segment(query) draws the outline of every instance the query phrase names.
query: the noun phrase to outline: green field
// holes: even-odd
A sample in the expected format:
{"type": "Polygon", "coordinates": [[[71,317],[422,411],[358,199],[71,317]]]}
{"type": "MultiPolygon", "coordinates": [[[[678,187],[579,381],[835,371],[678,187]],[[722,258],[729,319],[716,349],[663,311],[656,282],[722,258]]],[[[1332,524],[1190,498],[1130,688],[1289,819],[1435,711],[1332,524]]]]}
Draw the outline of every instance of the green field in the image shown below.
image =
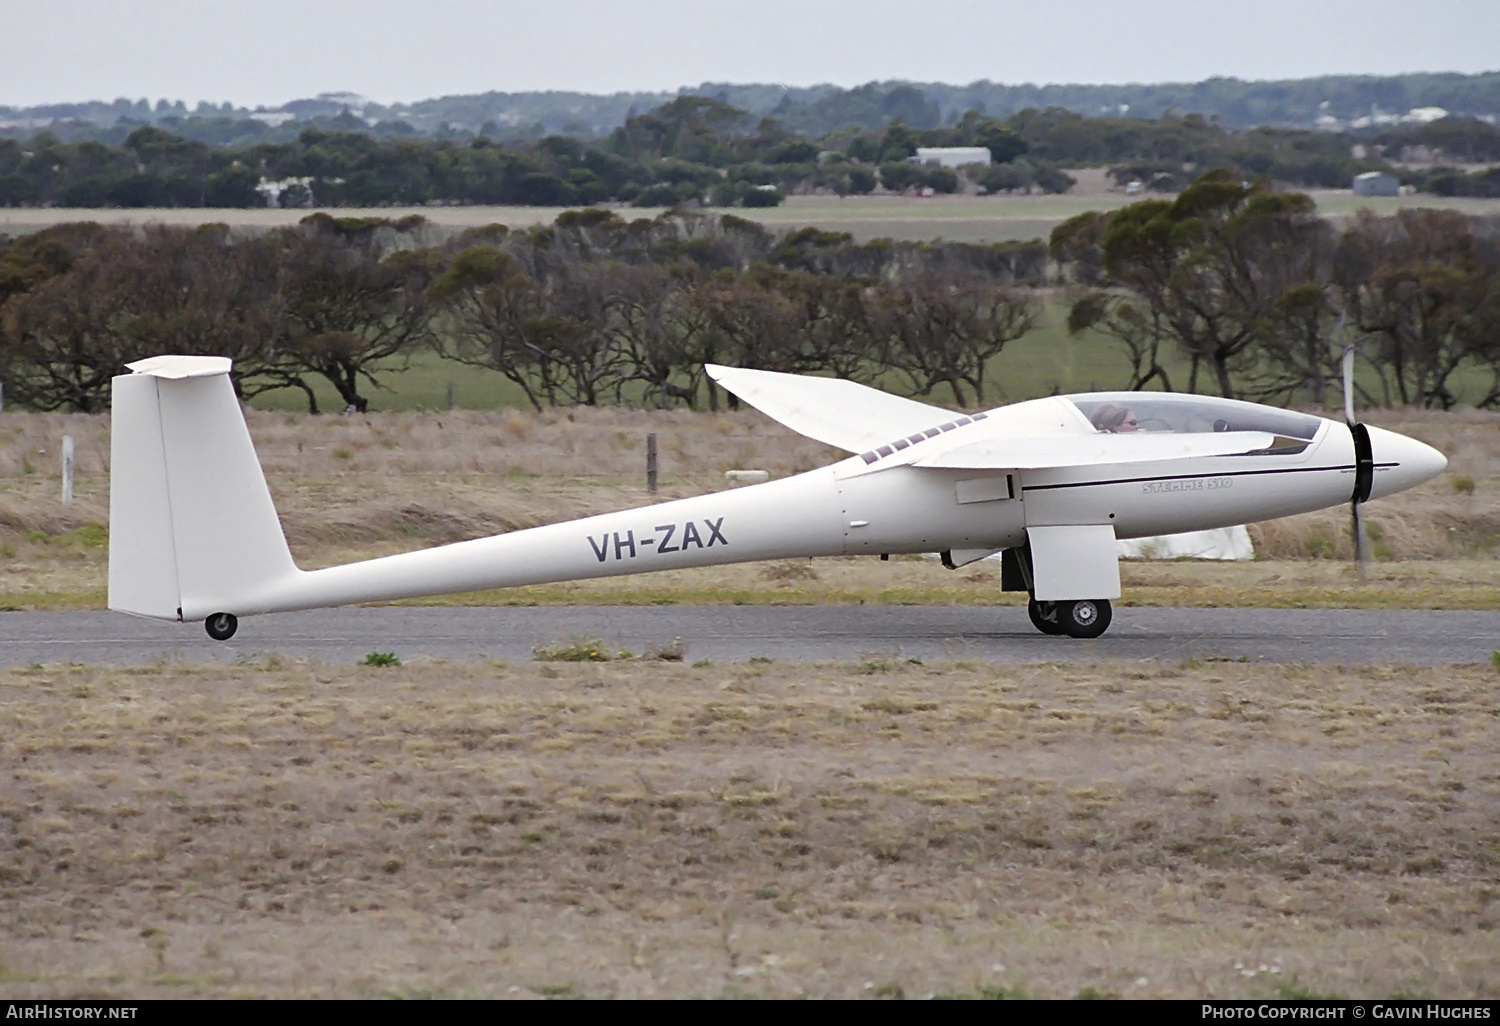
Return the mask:
{"type": "MultiPolygon", "coordinates": [[[[757,221],[774,230],[815,225],[826,230],[850,232],[860,242],[882,237],[911,241],[924,241],[939,237],[950,241],[982,243],[1046,238],[1058,223],[1089,210],[1114,210],[1135,200],[1154,197],[1128,197],[1119,192],[1095,191],[1078,195],[976,197],[958,196],[925,198],[882,196],[857,197],[793,196],[782,207],[759,210],[734,210],[735,215],[757,221]]],[[[1316,190],[1311,192],[1322,215],[1338,220],[1366,208],[1383,215],[1410,208],[1451,209],[1474,215],[1500,214],[1500,201],[1420,195],[1388,198],[1355,196],[1350,190],[1316,190]]]]}
{"type": "MultiPolygon", "coordinates": [[[[1087,210],[1113,210],[1133,200],[1120,192],[1104,190],[1102,174],[1096,169],[1076,172],[1085,182],[1073,194],[1046,196],[940,196],[928,198],[885,195],[841,198],[830,195],[791,196],[782,207],[766,209],[735,209],[730,212],[778,230],[815,225],[830,231],[849,231],[859,242],[881,237],[925,241],[940,237],[951,241],[988,242],[1045,238],[1056,224],[1087,210]]],[[[15,236],[65,222],[88,221],[115,224],[158,223],[184,225],[223,223],[250,231],[297,223],[309,211],[292,209],[118,209],[0,208],[0,234],[15,236]]],[[[419,213],[439,229],[454,231],[496,223],[521,228],[553,222],[560,208],[465,206],[331,209],[337,216],[398,218],[419,213]]],[[[1417,207],[1452,209],[1475,215],[1500,214],[1500,201],[1418,195],[1392,198],[1358,197],[1348,190],[1312,190],[1321,213],[1339,219],[1366,207],[1382,215],[1417,207]]],[[[619,207],[622,218],[657,217],[662,209],[619,207]]]]}
{"type": "MultiPolygon", "coordinates": [[[[1010,346],[989,365],[986,398],[990,405],[1047,395],[1055,392],[1103,390],[1124,386],[1129,365],[1119,351],[1093,332],[1071,338],[1066,329],[1066,308],[1059,302],[1048,302],[1037,328],[1010,346]]],[[[390,391],[364,389],[373,410],[446,409],[448,385],[452,384],[455,407],[479,410],[527,406],[524,393],[496,371],[468,367],[423,351],[412,358],[409,369],[380,375],[380,380],[390,391]]],[[[255,398],[251,405],[261,409],[306,410],[306,400],[300,389],[284,389],[255,398]]],[[[343,405],[331,387],[315,385],[321,411],[337,412],[343,405]]],[[[951,405],[954,397],[942,390],[930,398],[938,404],[951,405]]],[[[898,391],[900,387],[893,375],[889,381],[877,382],[898,391]]],[[[1186,362],[1176,369],[1186,383],[1186,362]]]]}
{"type": "MultiPolygon", "coordinates": [[[[1075,194],[985,197],[966,195],[929,197],[893,196],[838,197],[832,196],[793,196],[777,208],[732,211],[736,214],[775,229],[810,225],[852,232],[858,238],[891,237],[927,240],[938,236],[955,241],[1000,241],[1005,239],[1045,237],[1055,224],[1089,210],[1112,210],[1141,199],[1173,197],[1149,195],[1128,197],[1122,192],[1093,189],[1075,194]],[[921,230],[910,236],[902,235],[904,226],[918,226],[921,230]],[[1022,226],[1039,225],[1035,230],[1023,231],[1022,226]]],[[[1332,218],[1344,217],[1364,208],[1386,216],[1401,209],[1422,208],[1450,209],[1476,215],[1500,213],[1500,200],[1453,198],[1419,195],[1386,198],[1357,196],[1348,190],[1310,190],[1320,213],[1332,218]]]]}
{"type": "MultiPolygon", "coordinates": [[[[1052,394],[1121,389],[1128,383],[1129,363],[1120,347],[1094,331],[1070,335],[1066,327],[1067,307],[1060,297],[1049,297],[1036,329],[1010,345],[988,365],[983,406],[993,406],[1052,394]]],[[[425,350],[413,356],[406,370],[393,369],[378,375],[383,389],[361,389],[373,410],[445,409],[450,383],[453,389],[453,405],[459,409],[486,410],[529,406],[523,391],[498,372],[459,364],[425,350]]],[[[255,398],[251,405],[258,409],[295,411],[307,409],[304,395],[299,389],[281,389],[255,398]]],[[[1474,401],[1483,395],[1490,376],[1477,368],[1457,373],[1454,380],[1460,400],[1474,401]]],[[[1169,354],[1165,362],[1175,388],[1186,389],[1189,375],[1189,361],[1169,354]]],[[[344,405],[330,385],[313,382],[322,412],[338,412],[344,405]]],[[[902,392],[900,381],[892,374],[874,383],[890,391],[902,392]]],[[[939,405],[954,405],[953,396],[944,389],[925,399],[939,405]]],[[[1374,374],[1365,367],[1359,381],[1374,393],[1379,384],[1374,374]]],[[[1214,385],[1207,371],[1200,371],[1199,389],[1212,392],[1214,385]]],[[[1331,400],[1342,402],[1336,393],[1331,400]]]]}

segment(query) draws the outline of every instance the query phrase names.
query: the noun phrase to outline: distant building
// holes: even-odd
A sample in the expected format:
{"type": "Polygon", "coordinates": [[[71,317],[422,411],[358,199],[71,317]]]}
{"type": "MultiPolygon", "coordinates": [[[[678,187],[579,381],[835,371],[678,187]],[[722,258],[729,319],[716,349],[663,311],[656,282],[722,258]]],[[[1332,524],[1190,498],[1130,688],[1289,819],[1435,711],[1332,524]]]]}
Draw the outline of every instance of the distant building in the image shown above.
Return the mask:
{"type": "Polygon", "coordinates": [[[1372,171],[1355,176],[1352,183],[1353,192],[1357,195],[1366,196],[1399,196],[1400,188],[1399,179],[1393,175],[1376,171],[1372,171]]]}
{"type": "Polygon", "coordinates": [[[267,206],[272,208],[287,207],[310,207],[315,205],[311,188],[314,178],[310,177],[291,177],[273,182],[263,177],[254,189],[265,198],[267,206]]]}
{"type": "Polygon", "coordinates": [[[1427,107],[1413,108],[1401,118],[1402,122],[1424,124],[1443,119],[1449,116],[1449,111],[1442,107],[1427,107]]]}
{"type": "Polygon", "coordinates": [[[987,147],[919,147],[910,161],[919,165],[954,168],[975,164],[989,166],[992,162],[991,153],[987,147]]]}
{"type": "Polygon", "coordinates": [[[1370,115],[1356,118],[1350,121],[1349,126],[1354,129],[1364,129],[1404,123],[1409,124],[1427,124],[1450,116],[1450,112],[1445,108],[1437,107],[1427,107],[1413,108],[1403,115],[1386,112],[1372,105],[1370,115]]]}

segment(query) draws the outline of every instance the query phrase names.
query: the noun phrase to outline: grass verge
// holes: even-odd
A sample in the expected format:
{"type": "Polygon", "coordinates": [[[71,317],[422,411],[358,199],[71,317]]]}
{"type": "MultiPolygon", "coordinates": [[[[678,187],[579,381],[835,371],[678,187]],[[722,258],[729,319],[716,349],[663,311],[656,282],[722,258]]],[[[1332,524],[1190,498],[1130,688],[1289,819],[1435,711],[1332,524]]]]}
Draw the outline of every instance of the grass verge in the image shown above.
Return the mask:
{"type": "Polygon", "coordinates": [[[1,752],[12,772],[0,799],[0,973],[11,997],[312,996],[1111,996],[1272,998],[1289,995],[1491,997],[1500,974],[1500,826],[1494,667],[1273,668],[1246,664],[999,667],[869,660],[851,664],[696,666],[661,661],[529,662],[508,666],[299,664],[270,656],[218,670],[166,664],[132,671],[58,665],[0,673],[1,752]]]}

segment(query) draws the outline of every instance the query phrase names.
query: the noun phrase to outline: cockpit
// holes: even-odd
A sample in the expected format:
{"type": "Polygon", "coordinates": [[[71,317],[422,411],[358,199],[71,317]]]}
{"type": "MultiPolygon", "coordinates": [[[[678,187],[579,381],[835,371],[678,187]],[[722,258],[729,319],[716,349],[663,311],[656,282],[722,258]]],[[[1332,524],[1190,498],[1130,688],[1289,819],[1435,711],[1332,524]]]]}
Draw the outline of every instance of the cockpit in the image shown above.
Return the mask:
{"type": "Polygon", "coordinates": [[[1145,432],[1150,433],[1208,433],[1250,431],[1270,433],[1276,437],[1272,446],[1255,454],[1289,455],[1301,452],[1313,441],[1324,421],[1318,417],[1235,400],[1195,395],[1148,392],[1115,392],[1065,396],[1099,431],[1111,433],[1145,432]]]}

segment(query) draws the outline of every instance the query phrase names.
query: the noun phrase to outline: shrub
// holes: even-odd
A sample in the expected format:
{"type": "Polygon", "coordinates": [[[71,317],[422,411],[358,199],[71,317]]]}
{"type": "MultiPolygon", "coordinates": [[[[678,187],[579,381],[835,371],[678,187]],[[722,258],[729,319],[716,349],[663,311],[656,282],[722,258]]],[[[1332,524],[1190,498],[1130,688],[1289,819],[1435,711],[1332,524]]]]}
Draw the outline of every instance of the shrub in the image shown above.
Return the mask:
{"type": "Polygon", "coordinates": [[[631,204],[636,207],[667,207],[674,206],[679,200],[676,188],[670,184],[663,183],[644,188],[631,199],[631,204]]]}
{"type": "Polygon", "coordinates": [[[879,169],[880,179],[885,188],[893,192],[902,192],[917,183],[922,176],[922,169],[904,161],[894,161],[880,165],[879,169]]]}
{"type": "Polygon", "coordinates": [[[610,661],[615,657],[610,648],[603,640],[580,638],[550,646],[539,643],[533,647],[534,660],[546,662],[601,662],[610,661]]]}
{"type": "Polygon", "coordinates": [[[876,174],[867,167],[856,166],[850,168],[848,174],[848,189],[851,194],[861,195],[867,194],[873,190],[876,184],[876,174]]]}
{"type": "Polygon", "coordinates": [[[757,187],[746,192],[741,203],[746,207],[765,208],[779,206],[785,199],[784,194],[778,189],[773,188],[757,187]]]}

